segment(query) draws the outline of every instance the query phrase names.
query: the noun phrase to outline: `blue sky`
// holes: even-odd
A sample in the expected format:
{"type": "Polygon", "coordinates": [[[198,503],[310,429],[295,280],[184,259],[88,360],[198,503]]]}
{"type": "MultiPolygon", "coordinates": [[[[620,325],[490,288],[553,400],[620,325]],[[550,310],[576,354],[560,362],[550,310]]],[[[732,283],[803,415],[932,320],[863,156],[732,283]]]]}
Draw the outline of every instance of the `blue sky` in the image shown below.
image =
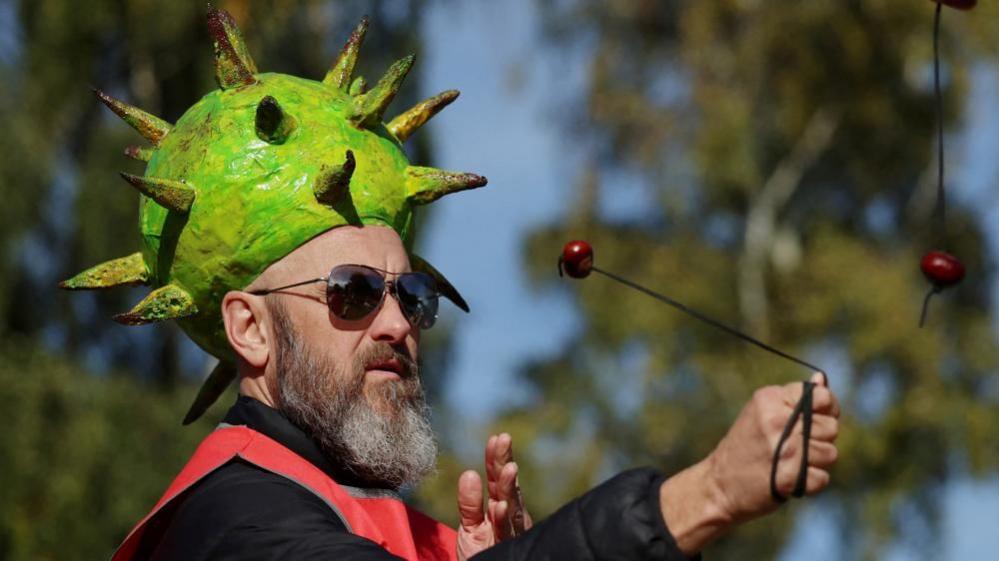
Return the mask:
{"type": "Polygon", "coordinates": [[[566,293],[534,294],[528,290],[520,256],[522,242],[527,231],[558,218],[575,185],[574,152],[564,139],[555,118],[546,114],[560,93],[573,91],[583,78],[580,67],[567,66],[568,75],[561,76],[558,91],[551,91],[547,74],[553,63],[534,51],[539,24],[525,2],[493,3],[451,3],[426,13],[425,54],[418,68],[427,91],[454,87],[462,92],[458,100],[432,122],[437,167],[479,172],[490,179],[486,188],[441,199],[424,234],[423,252],[448,276],[471,304],[473,312],[467,316],[450,307],[442,313],[444,320],[457,322],[459,333],[451,399],[465,415],[483,420],[503,402],[516,394],[511,375],[514,369],[530,358],[556,351],[571,333],[577,316],[566,293]],[[521,87],[511,87],[511,72],[523,72],[521,87]]]}
{"type": "MultiPolygon", "coordinates": [[[[442,311],[442,321],[456,323],[456,349],[447,400],[470,422],[470,433],[503,405],[523,394],[515,385],[514,371],[528,360],[556,352],[572,335],[580,317],[566,291],[531,292],[523,271],[520,253],[525,235],[535,227],[558,220],[572,198],[582,151],[563,135],[554,111],[584,84],[586,52],[555,51],[541,47],[542,32],[532,0],[511,0],[503,2],[433,2],[424,19],[424,55],[418,67],[427,96],[447,88],[459,88],[463,96],[431,123],[437,167],[480,172],[491,180],[487,188],[442,199],[425,231],[422,253],[448,275],[469,301],[473,312],[467,316],[451,308],[442,311]]],[[[981,207],[994,254],[999,253],[999,208],[995,186],[999,178],[999,158],[995,157],[999,116],[994,101],[999,79],[993,69],[976,71],[966,128],[949,140],[948,164],[952,179],[950,192],[959,201],[981,207]]],[[[963,480],[949,485],[944,501],[944,529],[939,541],[944,559],[991,558],[999,548],[999,535],[993,530],[999,517],[999,477],[988,481],[963,480]]],[[[833,560],[843,557],[836,547],[837,535],[815,502],[798,507],[799,530],[781,559],[833,560]]],[[[901,543],[889,552],[888,561],[907,561],[918,557],[901,543]]],[[[642,203],[640,197],[621,203],[614,213],[626,213],[642,203]]]]}

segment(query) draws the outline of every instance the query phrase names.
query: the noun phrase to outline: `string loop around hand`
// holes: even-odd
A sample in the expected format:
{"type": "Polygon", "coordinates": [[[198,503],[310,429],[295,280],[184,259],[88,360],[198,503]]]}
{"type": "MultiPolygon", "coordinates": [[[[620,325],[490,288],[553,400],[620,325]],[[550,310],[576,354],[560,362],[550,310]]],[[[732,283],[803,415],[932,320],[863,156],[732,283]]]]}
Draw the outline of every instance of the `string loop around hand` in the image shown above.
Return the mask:
{"type": "Polygon", "coordinates": [[[800,466],[796,482],[791,494],[794,498],[800,498],[805,495],[807,486],[808,462],[808,455],[811,431],[813,410],[813,391],[816,384],[809,381],[804,381],[802,395],[792,412],[790,417],[784,428],[773,455],[770,479],[770,493],[775,502],[783,504],[788,498],[781,494],[777,485],[777,473],[781,455],[784,445],[789,438],[799,418],[802,418],[802,453],[800,466]]]}

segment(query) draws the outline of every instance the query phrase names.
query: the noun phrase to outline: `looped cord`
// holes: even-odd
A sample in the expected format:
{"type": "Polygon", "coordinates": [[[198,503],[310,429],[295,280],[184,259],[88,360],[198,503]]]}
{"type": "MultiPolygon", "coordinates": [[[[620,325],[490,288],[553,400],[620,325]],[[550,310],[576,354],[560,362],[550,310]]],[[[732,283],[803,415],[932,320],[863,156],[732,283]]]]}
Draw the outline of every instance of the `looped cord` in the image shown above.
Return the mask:
{"type": "Polygon", "coordinates": [[[808,468],[808,456],[813,410],[813,392],[815,384],[809,381],[804,381],[802,395],[792,412],[790,417],[783,430],[773,455],[770,479],[770,490],[773,500],[778,503],[786,502],[787,498],[778,491],[776,477],[782,450],[799,418],[802,418],[802,454],[800,467],[795,486],[791,494],[794,498],[800,498],[804,496],[806,491],[808,468]]]}

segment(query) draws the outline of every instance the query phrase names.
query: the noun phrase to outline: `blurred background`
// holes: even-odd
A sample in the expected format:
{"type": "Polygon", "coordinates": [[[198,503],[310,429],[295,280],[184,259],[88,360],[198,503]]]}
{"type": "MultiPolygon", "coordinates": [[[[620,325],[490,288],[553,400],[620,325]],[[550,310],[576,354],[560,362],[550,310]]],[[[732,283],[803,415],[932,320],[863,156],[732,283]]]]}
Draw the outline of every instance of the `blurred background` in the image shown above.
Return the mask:
{"type": "MultiPolygon", "coordinates": [[[[941,46],[949,210],[946,232],[933,217],[936,198],[932,55],[933,3],[927,1],[631,0],[388,1],[230,0],[217,3],[235,16],[261,69],[320,79],[361,14],[373,17],[358,69],[371,81],[406,53],[417,53],[417,64],[388,115],[447,88],[461,89],[462,97],[408,143],[413,162],[486,174],[489,187],[443,199],[421,215],[419,249],[457,285],[473,308],[470,316],[449,307],[426,339],[423,365],[443,449],[438,475],[409,493],[425,510],[452,522],[456,474],[481,464],[481,449],[490,431],[507,430],[514,436],[526,499],[537,519],[623,468],[647,464],[675,472],[707,455],[757,386],[800,380],[809,373],[600,278],[559,280],[554,263],[565,240],[589,239],[601,266],[657,289],[823,366],[845,404],[838,463],[828,492],[742,528],[705,551],[706,559],[987,559],[999,549],[999,366],[996,263],[999,256],[999,6],[988,0],[969,13],[944,9],[941,46]],[[964,283],[934,299],[926,328],[917,329],[918,307],[928,287],[917,266],[923,252],[947,248],[969,269],[964,283]]],[[[128,329],[109,320],[142,298],[143,289],[67,294],[54,285],[88,266],[139,250],[136,195],[116,174],[143,171],[121,151],[141,138],[92,98],[93,85],[172,122],[214,86],[204,2],[0,0],[0,250],[0,559],[104,559],[155,500],[234,397],[228,394],[197,425],[181,428],[180,420],[213,362],[171,324],[128,329]]]]}

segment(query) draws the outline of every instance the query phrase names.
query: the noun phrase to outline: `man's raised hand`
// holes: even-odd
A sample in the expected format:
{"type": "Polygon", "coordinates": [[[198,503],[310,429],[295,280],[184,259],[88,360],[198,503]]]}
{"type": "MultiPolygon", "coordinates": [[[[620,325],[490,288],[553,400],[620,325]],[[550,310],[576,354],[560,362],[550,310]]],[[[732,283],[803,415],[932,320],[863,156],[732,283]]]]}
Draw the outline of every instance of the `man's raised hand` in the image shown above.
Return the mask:
{"type": "MultiPolygon", "coordinates": [[[[802,394],[803,384],[796,383],[783,386],[767,386],[756,391],[724,438],[706,459],[668,479],[659,491],[664,518],[682,551],[689,554],[699,552],[706,544],[727,531],[731,526],[771,512],[778,507],[770,492],[770,476],[773,456],[782,432],[802,394]]],[[[839,403],[834,393],[827,387],[821,374],[817,374],[810,380],[814,383],[812,424],[809,442],[806,493],[812,495],[824,489],[830,482],[829,468],[836,462],[838,452],[834,443],[838,433],[839,403]]],[[[776,476],[776,489],[783,496],[789,496],[795,485],[801,465],[803,442],[800,418],[781,451],[776,476]]]]}
{"type": "MultiPolygon", "coordinates": [[[[781,434],[802,394],[803,384],[796,383],[783,386],[770,386],[758,390],[728,433],[709,458],[713,477],[716,481],[724,509],[736,523],[756,517],[776,509],[778,505],[770,494],[769,475],[775,450],[781,434]]],[[[824,384],[823,377],[817,373],[812,380],[816,385],[813,391],[813,418],[809,443],[806,493],[812,495],[824,489],[830,482],[828,470],[836,461],[838,452],[834,442],[838,434],[839,403],[836,397],[824,384]]],[[[802,425],[799,419],[782,450],[777,470],[776,487],[781,496],[789,496],[795,484],[800,469],[803,444],[802,425]]]]}
{"type": "Polygon", "coordinates": [[[466,470],[460,477],[458,483],[458,507],[460,519],[457,547],[458,559],[462,561],[506,538],[517,535],[531,527],[532,521],[524,506],[518,482],[518,466],[513,460],[512,437],[506,433],[489,437],[485,450],[485,463],[487,480],[488,498],[485,502],[482,481],[478,473],[473,470],[466,470]]]}

